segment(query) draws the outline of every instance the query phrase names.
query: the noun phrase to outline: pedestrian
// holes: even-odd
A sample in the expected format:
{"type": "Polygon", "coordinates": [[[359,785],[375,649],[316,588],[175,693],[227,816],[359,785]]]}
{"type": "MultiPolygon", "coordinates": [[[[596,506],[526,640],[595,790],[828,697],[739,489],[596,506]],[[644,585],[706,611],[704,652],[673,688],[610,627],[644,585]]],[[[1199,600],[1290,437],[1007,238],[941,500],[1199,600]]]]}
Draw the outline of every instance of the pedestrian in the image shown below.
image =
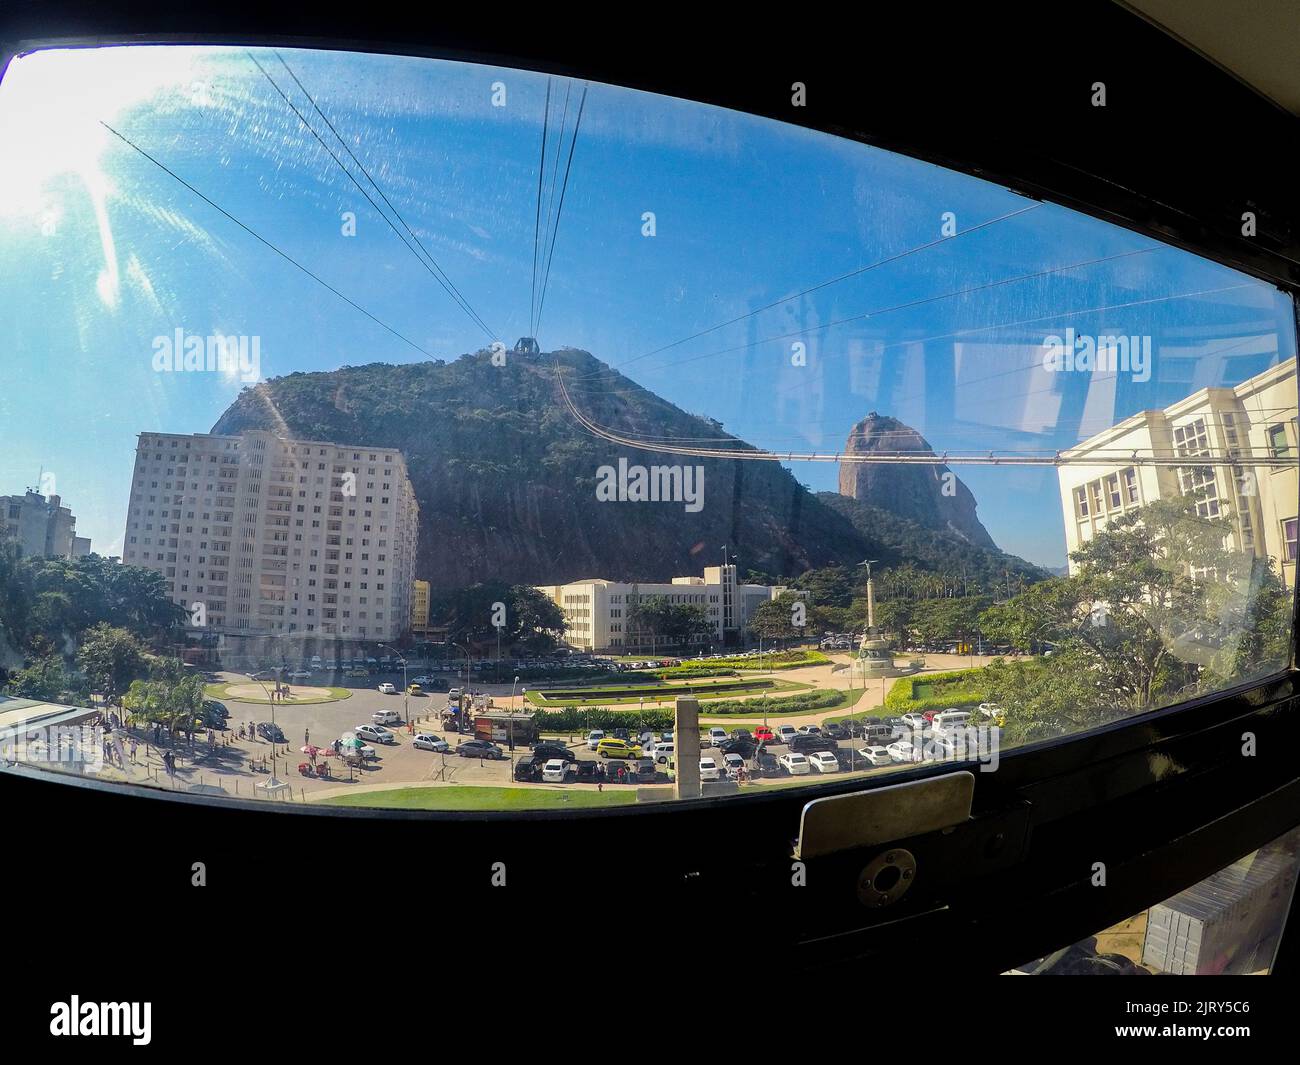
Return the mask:
{"type": "Polygon", "coordinates": [[[138,744],[136,739],[132,738],[129,751],[131,763],[136,765],[137,759],[138,744]]]}
{"type": "Polygon", "coordinates": [[[310,744],[310,740],[309,729],[305,728],[304,733],[304,745],[306,746],[310,744]]]}
{"type": "Polygon", "coordinates": [[[597,782],[598,792],[603,793],[603,783],[598,777],[597,782]]]}

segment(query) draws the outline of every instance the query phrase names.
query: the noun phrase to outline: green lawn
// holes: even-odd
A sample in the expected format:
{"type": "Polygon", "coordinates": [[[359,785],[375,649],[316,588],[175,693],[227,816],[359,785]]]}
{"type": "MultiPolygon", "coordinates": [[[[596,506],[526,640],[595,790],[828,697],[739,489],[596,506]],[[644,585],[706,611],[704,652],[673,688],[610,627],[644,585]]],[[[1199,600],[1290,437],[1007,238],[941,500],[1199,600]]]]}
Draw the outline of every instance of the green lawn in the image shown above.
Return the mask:
{"type": "MultiPolygon", "coordinates": [[[[834,704],[817,708],[801,710],[783,710],[777,702],[768,709],[769,716],[782,718],[824,714],[853,705],[861,696],[861,689],[852,689],[843,692],[834,704]]],[[[756,717],[748,718],[739,713],[709,716],[706,703],[701,703],[700,716],[701,723],[739,727],[763,722],[763,701],[759,699],[750,699],[745,702],[755,708],[756,717]]]]}
{"type": "Polygon", "coordinates": [[[465,786],[449,785],[360,792],[323,801],[333,805],[385,808],[458,811],[477,810],[574,809],[578,808],[630,804],[636,801],[636,790],[631,787],[611,787],[602,792],[575,788],[570,790],[465,786]]]}
{"type": "Polygon", "coordinates": [[[577,698],[555,699],[549,698],[545,690],[530,690],[525,697],[531,704],[544,708],[629,705],[636,705],[642,702],[652,704],[674,700],[679,695],[694,695],[702,700],[732,698],[767,692],[786,692],[811,689],[810,685],[784,680],[766,678],[747,681],[723,680],[715,682],[700,680],[687,684],[639,685],[625,689],[614,687],[593,688],[585,690],[577,688],[557,689],[577,698]],[[617,693],[630,690],[638,694],[622,695],[617,693]]]}

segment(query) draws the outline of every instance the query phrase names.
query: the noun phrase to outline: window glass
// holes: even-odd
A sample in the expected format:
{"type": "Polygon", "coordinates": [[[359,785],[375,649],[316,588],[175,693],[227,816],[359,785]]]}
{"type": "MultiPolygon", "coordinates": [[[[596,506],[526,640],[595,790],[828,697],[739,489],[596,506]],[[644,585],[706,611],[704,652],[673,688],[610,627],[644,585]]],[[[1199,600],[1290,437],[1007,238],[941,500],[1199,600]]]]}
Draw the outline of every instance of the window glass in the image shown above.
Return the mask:
{"type": "Polygon", "coordinates": [[[1083,941],[1018,967],[1008,975],[1267,975],[1271,970],[1294,893],[1300,860],[1300,829],[1293,831],[1162,902],[1083,941]]]}
{"type": "Polygon", "coordinates": [[[630,90],[478,64],[316,51],[163,46],[37,52],[14,60],[0,87],[0,297],[5,386],[0,392],[0,726],[9,760],[201,794],[442,809],[574,808],[708,794],[739,796],[950,760],[995,771],[1001,752],[1264,678],[1288,664],[1297,510],[1294,307],[1276,287],[1148,238],[962,174],[796,126],[630,90]],[[573,758],[544,781],[514,769],[538,738],[563,743],[573,758]],[[666,739],[676,757],[634,762],[666,739]]]}

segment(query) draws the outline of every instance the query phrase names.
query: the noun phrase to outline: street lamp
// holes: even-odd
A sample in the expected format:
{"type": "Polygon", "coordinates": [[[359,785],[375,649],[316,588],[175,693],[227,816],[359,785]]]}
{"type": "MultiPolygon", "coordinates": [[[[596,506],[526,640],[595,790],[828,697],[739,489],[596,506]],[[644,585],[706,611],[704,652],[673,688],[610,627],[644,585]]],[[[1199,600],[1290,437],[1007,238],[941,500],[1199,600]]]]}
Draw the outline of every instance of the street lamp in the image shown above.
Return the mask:
{"type": "Polygon", "coordinates": [[[402,666],[403,680],[404,715],[406,719],[406,724],[410,726],[409,701],[409,686],[407,682],[407,663],[406,656],[399,650],[383,643],[378,643],[377,647],[384,648],[397,653],[402,666]]]}

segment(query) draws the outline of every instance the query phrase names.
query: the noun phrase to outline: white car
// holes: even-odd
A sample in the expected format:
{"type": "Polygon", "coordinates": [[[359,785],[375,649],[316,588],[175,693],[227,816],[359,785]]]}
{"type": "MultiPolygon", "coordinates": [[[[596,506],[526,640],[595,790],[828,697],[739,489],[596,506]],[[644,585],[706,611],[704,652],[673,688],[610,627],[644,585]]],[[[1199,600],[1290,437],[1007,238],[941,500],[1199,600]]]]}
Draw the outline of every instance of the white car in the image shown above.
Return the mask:
{"type": "Polygon", "coordinates": [[[288,673],[287,676],[289,680],[301,680],[308,679],[312,676],[311,672],[304,670],[296,670],[288,673]]]}
{"type": "Polygon", "coordinates": [[[834,755],[826,751],[817,751],[808,755],[808,761],[812,768],[823,774],[839,772],[839,763],[834,755]]]}
{"type": "Polygon", "coordinates": [[[707,738],[708,746],[714,747],[718,747],[729,738],[726,729],[721,727],[710,727],[707,738]]]}
{"type": "Polygon", "coordinates": [[[817,736],[823,734],[820,726],[813,724],[807,724],[798,727],[797,732],[800,734],[817,736]]]}
{"type": "Polygon", "coordinates": [[[728,779],[737,779],[740,770],[745,766],[744,760],[738,753],[727,753],[723,759],[723,767],[728,779]]]}
{"type": "Polygon", "coordinates": [[[970,711],[950,709],[935,715],[931,722],[932,732],[935,738],[952,738],[961,734],[962,730],[970,723],[970,711]]]}
{"type": "Polygon", "coordinates": [[[436,735],[427,733],[418,733],[413,739],[412,746],[419,749],[442,753],[448,751],[450,747],[446,740],[436,735]]]}
{"type": "Polygon", "coordinates": [[[920,761],[920,754],[911,742],[906,740],[900,740],[888,745],[886,750],[892,760],[897,763],[920,761]]]}
{"type": "Polygon", "coordinates": [[[700,781],[717,781],[721,779],[721,771],[715,759],[711,757],[704,757],[699,760],[700,781]]]}
{"type": "Polygon", "coordinates": [[[872,745],[858,750],[857,754],[874,766],[891,764],[893,760],[888,749],[884,746],[872,745]]]}
{"type": "Polygon", "coordinates": [[[788,725],[780,725],[775,729],[776,743],[788,744],[793,737],[798,734],[798,730],[794,726],[788,725]]]}
{"type": "Polygon", "coordinates": [[[360,725],[355,727],[354,731],[356,735],[364,740],[386,744],[397,744],[397,738],[390,730],[377,725],[360,725]]]}
{"type": "Polygon", "coordinates": [[[794,752],[788,752],[778,759],[779,764],[791,775],[806,775],[810,773],[811,769],[808,759],[805,755],[794,752]]]}
{"type": "Polygon", "coordinates": [[[908,727],[918,734],[929,731],[931,727],[930,722],[926,720],[922,714],[916,713],[907,713],[902,715],[901,720],[906,723],[908,727]]]}
{"type": "Polygon", "coordinates": [[[372,714],[372,722],[377,725],[385,725],[400,724],[402,721],[401,715],[395,710],[381,710],[372,714]]]}
{"type": "Polygon", "coordinates": [[[542,771],[542,781],[549,783],[564,783],[567,773],[567,763],[561,759],[550,759],[544,765],[542,771]]]}
{"type": "Polygon", "coordinates": [[[423,686],[431,686],[434,682],[434,678],[427,675],[422,675],[413,678],[411,683],[423,686]]]}
{"type": "Polygon", "coordinates": [[[586,739],[586,744],[589,751],[596,751],[599,743],[605,736],[605,731],[596,729],[589,732],[586,739]]]}
{"type": "Polygon", "coordinates": [[[396,694],[397,689],[396,689],[395,685],[389,682],[385,682],[378,685],[378,691],[383,694],[396,694]]]}

